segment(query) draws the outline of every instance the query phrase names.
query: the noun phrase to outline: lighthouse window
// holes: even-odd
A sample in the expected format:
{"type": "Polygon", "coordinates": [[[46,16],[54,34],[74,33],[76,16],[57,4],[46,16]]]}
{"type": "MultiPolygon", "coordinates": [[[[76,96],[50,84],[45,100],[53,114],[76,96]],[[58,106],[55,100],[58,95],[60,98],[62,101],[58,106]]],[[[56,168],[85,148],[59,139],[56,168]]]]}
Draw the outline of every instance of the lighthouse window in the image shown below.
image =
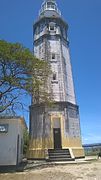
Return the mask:
{"type": "Polygon", "coordinates": [[[55,26],[54,25],[50,25],[50,31],[54,31],[55,30],[55,26]]]}
{"type": "Polygon", "coordinates": [[[47,2],[47,8],[49,9],[53,8],[51,9],[55,9],[54,3],[51,2],[47,2]]]}
{"type": "Polygon", "coordinates": [[[49,1],[47,4],[47,8],[51,8],[51,3],[49,1]]]}
{"type": "Polygon", "coordinates": [[[53,79],[55,82],[56,78],[56,73],[53,73],[53,79]]]}
{"type": "Polygon", "coordinates": [[[52,53],[52,59],[55,59],[55,53],[52,53]]]}

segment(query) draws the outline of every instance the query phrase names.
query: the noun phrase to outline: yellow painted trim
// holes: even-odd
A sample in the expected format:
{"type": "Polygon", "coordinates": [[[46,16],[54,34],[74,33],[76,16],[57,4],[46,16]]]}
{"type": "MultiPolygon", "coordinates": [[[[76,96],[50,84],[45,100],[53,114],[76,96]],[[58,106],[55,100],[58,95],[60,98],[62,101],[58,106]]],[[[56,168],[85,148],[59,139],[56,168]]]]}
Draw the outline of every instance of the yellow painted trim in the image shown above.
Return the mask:
{"type": "Polygon", "coordinates": [[[42,139],[43,138],[39,138],[35,139],[34,138],[30,140],[29,153],[28,151],[29,157],[34,158],[45,158],[47,155],[46,151],[48,151],[48,149],[54,149],[54,139],[53,134],[54,122],[55,119],[59,119],[60,123],[61,133],[61,140],[62,148],[65,149],[71,149],[72,153],[73,158],[74,157],[77,157],[84,156],[84,149],[82,147],[81,138],[78,138],[66,137],[64,131],[65,131],[64,127],[65,129],[64,122],[64,115],[62,113],[58,113],[54,114],[52,113],[50,116],[51,126],[50,137],[42,139]]]}

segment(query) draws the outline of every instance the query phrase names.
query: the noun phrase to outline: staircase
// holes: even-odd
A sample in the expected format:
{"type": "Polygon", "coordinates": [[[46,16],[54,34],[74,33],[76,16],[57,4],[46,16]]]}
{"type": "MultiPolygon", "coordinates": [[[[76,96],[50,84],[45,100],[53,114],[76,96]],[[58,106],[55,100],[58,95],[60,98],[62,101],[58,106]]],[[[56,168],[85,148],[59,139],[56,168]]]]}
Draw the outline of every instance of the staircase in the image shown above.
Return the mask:
{"type": "Polygon", "coordinates": [[[49,158],[48,161],[70,161],[75,160],[71,157],[69,149],[48,149],[48,154],[49,158]]]}

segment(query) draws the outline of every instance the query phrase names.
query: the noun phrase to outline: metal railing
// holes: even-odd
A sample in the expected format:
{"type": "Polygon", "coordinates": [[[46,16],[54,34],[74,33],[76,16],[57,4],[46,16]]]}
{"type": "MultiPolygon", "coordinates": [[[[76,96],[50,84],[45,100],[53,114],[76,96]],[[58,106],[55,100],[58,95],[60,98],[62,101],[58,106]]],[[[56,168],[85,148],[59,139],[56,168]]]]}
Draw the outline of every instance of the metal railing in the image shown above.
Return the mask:
{"type": "Polygon", "coordinates": [[[51,11],[56,11],[61,17],[61,12],[57,7],[56,5],[47,5],[47,2],[41,9],[39,12],[39,16],[40,15],[44,12],[48,10],[51,11]]]}

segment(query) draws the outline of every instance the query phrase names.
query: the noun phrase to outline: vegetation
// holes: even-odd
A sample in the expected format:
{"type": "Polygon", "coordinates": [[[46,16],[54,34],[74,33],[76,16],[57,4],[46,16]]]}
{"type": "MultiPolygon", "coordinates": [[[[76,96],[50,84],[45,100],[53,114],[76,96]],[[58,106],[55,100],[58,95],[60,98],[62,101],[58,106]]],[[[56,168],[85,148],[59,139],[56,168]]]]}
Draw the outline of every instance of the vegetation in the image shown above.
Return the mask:
{"type": "Polygon", "coordinates": [[[30,97],[33,93],[33,101],[37,102],[50,101],[50,96],[47,92],[46,83],[47,85],[47,78],[50,72],[50,70],[49,66],[44,60],[40,60],[33,56],[33,53],[22,45],[18,43],[10,43],[3,40],[0,40],[0,113],[8,112],[10,113],[11,112],[15,113],[17,108],[23,108],[24,106],[24,102],[22,101],[23,95],[30,95],[30,97]]]}
{"type": "Polygon", "coordinates": [[[85,155],[88,156],[94,156],[99,154],[100,151],[101,153],[101,147],[87,147],[89,148],[84,148],[85,152],[85,155]]]}
{"type": "Polygon", "coordinates": [[[26,155],[29,145],[29,134],[28,130],[25,129],[23,133],[23,154],[26,155]]]}

